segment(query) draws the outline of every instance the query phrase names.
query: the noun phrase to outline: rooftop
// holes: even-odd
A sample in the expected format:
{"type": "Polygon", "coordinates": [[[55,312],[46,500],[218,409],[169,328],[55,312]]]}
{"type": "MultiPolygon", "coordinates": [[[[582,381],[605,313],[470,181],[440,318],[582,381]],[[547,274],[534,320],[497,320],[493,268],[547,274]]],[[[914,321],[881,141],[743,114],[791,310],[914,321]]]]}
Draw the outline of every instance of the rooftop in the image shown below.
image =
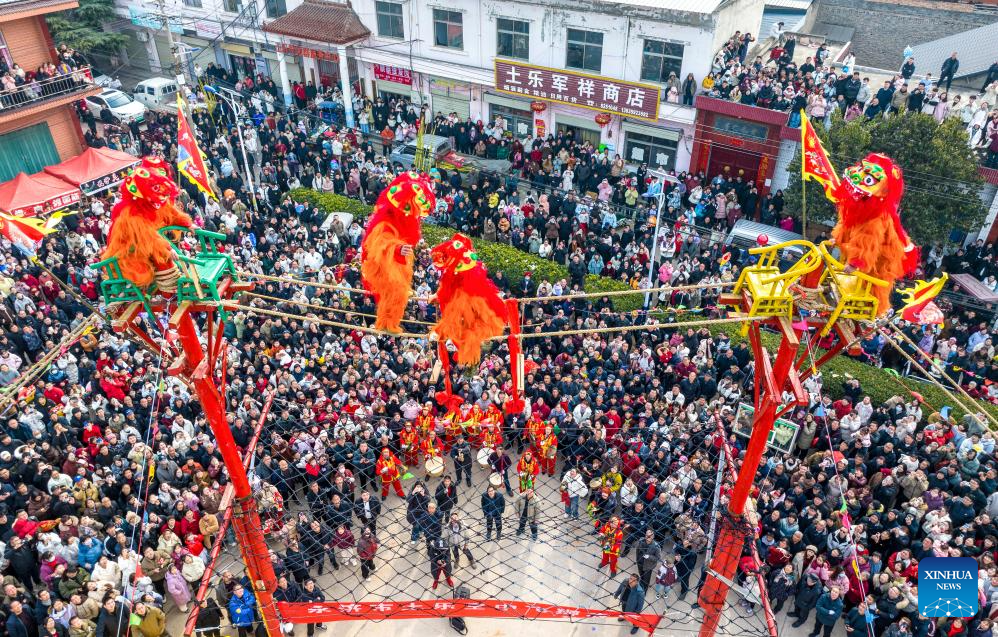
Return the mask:
{"type": "Polygon", "coordinates": [[[339,45],[351,44],[369,36],[370,32],[362,23],[350,4],[320,0],[305,0],[302,4],[287,14],[269,22],[263,27],[263,31],[295,38],[339,45]]]}
{"type": "Polygon", "coordinates": [[[713,14],[726,0],[601,0],[605,4],[615,4],[657,10],[676,11],[701,14],[713,14]]]}
{"type": "Polygon", "coordinates": [[[78,0],[0,0],[0,20],[5,21],[37,15],[40,15],[77,8],[79,5],[78,0]]]}

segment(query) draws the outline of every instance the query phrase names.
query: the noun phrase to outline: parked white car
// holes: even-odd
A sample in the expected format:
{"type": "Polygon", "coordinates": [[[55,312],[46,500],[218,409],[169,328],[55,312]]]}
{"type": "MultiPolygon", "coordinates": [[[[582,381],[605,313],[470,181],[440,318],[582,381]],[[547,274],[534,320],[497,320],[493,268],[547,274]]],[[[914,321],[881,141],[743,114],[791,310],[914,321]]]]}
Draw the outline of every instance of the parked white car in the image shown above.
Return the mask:
{"type": "Polygon", "coordinates": [[[86,98],[87,108],[91,110],[96,118],[100,119],[100,114],[105,105],[109,108],[112,114],[123,124],[128,124],[132,122],[143,123],[147,109],[143,104],[137,102],[121,91],[113,89],[106,89],[97,95],[86,98]]]}

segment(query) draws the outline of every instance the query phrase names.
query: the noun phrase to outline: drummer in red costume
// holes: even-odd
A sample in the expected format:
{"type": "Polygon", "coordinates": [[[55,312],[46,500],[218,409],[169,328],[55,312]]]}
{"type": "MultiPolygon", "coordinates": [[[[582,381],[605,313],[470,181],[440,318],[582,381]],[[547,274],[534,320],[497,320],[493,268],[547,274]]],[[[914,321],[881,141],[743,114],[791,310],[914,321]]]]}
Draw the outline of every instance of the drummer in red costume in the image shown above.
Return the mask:
{"type": "Polygon", "coordinates": [[[402,431],[399,432],[399,443],[405,464],[411,467],[416,465],[418,460],[419,446],[419,435],[416,429],[411,422],[406,422],[402,431]]]}
{"type": "Polygon", "coordinates": [[[533,412],[526,423],[525,428],[530,447],[536,456],[540,454],[540,442],[543,437],[545,426],[543,420],[537,412],[533,412]]]}
{"type": "Polygon", "coordinates": [[[466,439],[473,445],[477,446],[481,435],[481,426],[485,415],[476,403],[469,408],[466,404],[462,412],[462,425],[466,439]]]}
{"type": "Polygon", "coordinates": [[[381,495],[383,500],[387,498],[390,487],[394,487],[395,492],[400,497],[404,499],[405,495],[400,484],[401,472],[403,468],[402,464],[394,454],[386,447],[383,449],[375,467],[376,473],[380,476],[382,483],[382,488],[381,495]]]}
{"type": "Polygon", "coordinates": [[[623,534],[618,516],[612,516],[609,520],[602,528],[599,532],[602,552],[602,559],[600,568],[609,564],[611,577],[615,577],[617,572],[617,564],[623,539],[623,534]]]}
{"type": "MultiPolygon", "coordinates": [[[[420,435],[419,440],[419,448],[420,452],[423,456],[424,463],[434,457],[442,459],[444,446],[439,437],[432,431],[424,435],[420,435]]],[[[426,480],[429,480],[431,476],[427,472],[426,480]]]]}
{"type": "Polygon", "coordinates": [[[533,455],[532,451],[528,449],[523,454],[517,464],[517,472],[519,479],[519,492],[521,493],[534,488],[536,476],[540,474],[540,464],[533,455]]]}

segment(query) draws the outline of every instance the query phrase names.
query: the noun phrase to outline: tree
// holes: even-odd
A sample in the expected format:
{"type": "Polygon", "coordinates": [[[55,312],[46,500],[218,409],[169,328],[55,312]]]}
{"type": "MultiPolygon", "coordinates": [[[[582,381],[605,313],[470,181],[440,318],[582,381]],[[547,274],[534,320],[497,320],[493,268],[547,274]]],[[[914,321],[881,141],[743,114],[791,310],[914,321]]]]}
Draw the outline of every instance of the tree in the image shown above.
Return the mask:
{"type": "MultiPolygon", "coordinates": [[[[978,172],[978,160],[968,145],[968,136],[959,118],[948,118],[940,124],[927,114],[903,112],[886,118],[880,117],[870,120],[860,116],[849,123],[836,114],[828,131],[822,126],[815,127],[822,140],[836,170],[840,171],[872,152],[882,153],[892,158],[904,171],[905,193],[901,203],[900,214],[905,227],[916,242],[925,245],[947,237],[954,228],[970,231],[978,229],[985,219],[985,210],[978,194],[982,180],[978,172]]],[[[825,198],[819,183],[811,181],[805,186],[807,223],[824,222],[834,224],[836,217],[835,207],[825,198]]],[[[801,201],[800,150],[790,165],[791,178],[786,194],[787,208],[790,214],[800,217],[801,201]]]]}
{"type": "Polygon", "coordinates": [[[57,46],[63,44],[85,53],[95,53],[112,54],[127,42],[127,37],[117,33],[103,31],[104,24],[118,19],[114,12],[114,0],[80,0],[78,8],[47,15],[47,22],[54,41],[57,46]]]}

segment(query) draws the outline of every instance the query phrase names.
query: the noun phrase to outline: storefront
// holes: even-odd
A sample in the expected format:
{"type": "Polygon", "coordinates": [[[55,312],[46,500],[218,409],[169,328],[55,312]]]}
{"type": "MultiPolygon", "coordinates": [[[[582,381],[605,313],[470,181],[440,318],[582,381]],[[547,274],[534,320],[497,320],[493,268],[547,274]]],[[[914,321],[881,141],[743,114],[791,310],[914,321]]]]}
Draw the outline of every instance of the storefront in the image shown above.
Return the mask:
{"type": "Polygon", "coordinates": [[[221,46],[228,56],[229,67],[240,79],[248,76],[252,77],[258,72],[257,67],[256,58],[249,47],[245,45],[236,43],[225,42],[221,46]]]}
{"type": "Polygon", "coordinates": [[[571,134],[578,143],[590,142],[594,147],[599,147],[601,143],[601,139],[602,135],[600,126],[596,123],[592,117],[588,118],[574,116],[554,110],[554,132],[561,133],[571,134]]]}
{"type": "Polygon", "coordinates": [[[421,103],[419,96],[413,89],[413,74],[409,69],[393,66],[378,64],[373,64],[371,68],[374,77],[373,82],[374,88],[373,92],[376,97],[380,97],[386,101],[393,99],[410,99],[417,103],[421,103]]]}
{"type": "Polygon", "coordinates": [[[650,168],[661,169],[669,171],[676,169],[679,143],[683,135],[681,130],[652,126],[627,121],[622,124],[621,131],[624,137],[622,157],[630,164],[647,164],[650,168]]]}
{"type": "Polygon", "coordinates": [[[445,116],[455,112],[458,118],[464,120],[469,118],[471,113],[472,86],[465,83],[438,77],[429,77],[429,88],[431,107],[434,114],[441,113],[445,116]]]}
{"type": "Polygon", "coordinates": [[[781,143],[788,140],[799,142],[799,130],[786,127],[787,113],[701,96],[696,99],[696,132],[690,170],[704,172],[709,179],[721,173],[730,177],[741,176],[743,180],[755,183],[761,195],[767,194],[773,186],[776,167],[787,163],[781,156],[796,145],[781,143]]]}
{"type": "MultiPolygon", "coordinates": [[[[487,111],[485,114],[490,122],[495,121],[496,117],[501,116],[506,122],[506,129],[519,138],[535,135],[535,115],[530,108],[530,102],[503,96],[486,93],[484,99],[487,111]]],[[[541,123],[543,128],[543,119],[541,123]]]]}

